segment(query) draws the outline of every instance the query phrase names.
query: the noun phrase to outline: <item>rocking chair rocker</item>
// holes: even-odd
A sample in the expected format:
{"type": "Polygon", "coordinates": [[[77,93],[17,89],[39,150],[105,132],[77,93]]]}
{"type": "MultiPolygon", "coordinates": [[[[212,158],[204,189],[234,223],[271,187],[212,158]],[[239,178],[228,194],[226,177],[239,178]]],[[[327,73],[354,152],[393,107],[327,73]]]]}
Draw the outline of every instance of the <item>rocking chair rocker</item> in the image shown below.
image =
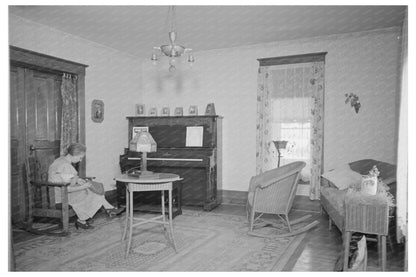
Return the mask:
{"type": "Polygon", "coordinates": [[[249,235],[261,237],[284,237],[297,235],[314,227],[320,223],[316,220],[303,227],[293,230],[291,225],[303,222],[312,216],[308,215],[292,221],[289,221],[288,215],[292,207],[301,170],[305,167],[306,163],[301,161],[297,161],[272,170],[267,171],[251,178],[249,188],[247,206],[247,213],[249,224],[249,235]],[[275,223],[269,220],[259,218],[265,214],[275,214],[286,222],[289,232],[287,233],[275,235],[266,235],[253,231],[255,227],[263,227],[268,226],[279,227],[275,223]],[[282,219],[282,214],[286,218],[282,219]],[[259,215],[255,217],[257,212],[259,215]]]}

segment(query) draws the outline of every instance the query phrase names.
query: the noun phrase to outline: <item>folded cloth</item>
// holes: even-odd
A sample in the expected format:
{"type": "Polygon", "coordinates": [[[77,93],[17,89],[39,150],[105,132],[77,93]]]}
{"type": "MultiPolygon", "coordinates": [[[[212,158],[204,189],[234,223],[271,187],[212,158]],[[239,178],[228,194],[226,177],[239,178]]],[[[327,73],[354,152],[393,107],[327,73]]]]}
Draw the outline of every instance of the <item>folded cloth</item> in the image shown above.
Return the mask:
{"type": "Polygon", "coordinates": [[[98,182],[92,181],[88,181],[93,185],[88,189],[95,193],[99,195],[104,195],[105,191],[104,190],[103,184],[98,182]]]}
{"type": "Polygon", "coordinates": [[[361,184],[362,179],[362,175],[354,171],[349,168],[339,168],[332,170],[328,171],[321,175],[324,178],[328,180],[334,184],[338,189],[342,190],[347,189],[350,185],[354,185],[361,184]]]}

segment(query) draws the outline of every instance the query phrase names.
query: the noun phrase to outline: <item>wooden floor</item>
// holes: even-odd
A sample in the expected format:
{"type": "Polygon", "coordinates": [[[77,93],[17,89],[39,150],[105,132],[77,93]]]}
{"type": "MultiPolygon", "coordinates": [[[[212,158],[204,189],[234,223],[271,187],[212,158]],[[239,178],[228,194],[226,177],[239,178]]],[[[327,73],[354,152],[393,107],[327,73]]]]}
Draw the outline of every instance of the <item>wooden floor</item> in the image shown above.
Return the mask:
{"type": "MultiPolygon", "coordinates": [[[[334,225],[329,232],[328,223],[328,215],[321,214],[319,201],[311,201],[308,197],[302,196],[296,196],[289,218],[296,218],[306,214],[312,214],[314,218],[321,223],[308,233],[304,240],[298,247],[288,263],[283,270],[286,271],[334,271],[335,264],[343,249],[341,232],[334,225]]],[[[386,266],[386,271],[404,271],[404,245],[388,245],[387,261],[386,266]]],[[[377,242],[368,242],[368,271],[381,271],[378,262],[377,242]]],[[[215,213],[222,213],[240,215],[246,215],[245,206],[237,205],[222,205],[212,211],[215,213]]]]}
{"type": "MultiPolygon", "coordinates": [[[[308,232],[305,238],[296,250],[283,270],[286,271],[334,271],[335,264],[342,250],[342,239],[341,234],[334,225],[331,231],[328,230],[328,216],[320,213],[320,208],[319,201],[311,201],[306,197],[298,195],[295,199],[292,210],[289,216],[291,218],[296,218],[306,214],[310,214],[321,223],[318,226],[308,232]]],[[[386,271],[403,271],[404,265],[404,246],[395,244],[388,246],[386,271]]],[[[241,215],[246,216],[246,211],[245,206],[241,205],[222,205],[211,211],[212,213],[241,215]]],[[[367,246],[368,248],[368,271],[379,271],[377,248],[377,243],[369,242],[367,246]]],[[[28,239],[35,236],[22,231],[17,230],[13,232],[13,241],[20,241],[28,239]]],[[[184,207],[184,209],[201,209],[193,207],[184,207]]]]}

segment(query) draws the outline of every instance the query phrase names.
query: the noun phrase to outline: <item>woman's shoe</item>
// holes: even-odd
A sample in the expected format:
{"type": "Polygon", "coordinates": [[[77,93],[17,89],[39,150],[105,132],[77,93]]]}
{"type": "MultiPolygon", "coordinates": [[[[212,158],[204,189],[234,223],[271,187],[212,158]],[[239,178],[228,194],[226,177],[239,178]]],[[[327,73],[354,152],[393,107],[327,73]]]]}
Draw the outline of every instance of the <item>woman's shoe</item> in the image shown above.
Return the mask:
{"type": "Polygon", "coordinates": [[[122,207],[120,208],[115,208],[109,209],[105,209],[105,211],[108,217],[114,217],[122,213],[122,212],[126,209],[122,207]]]}
{"type": "Polygon", "coordinates": [[[82,223],[77,220],[75,223],[75,226],[78,231],[78,228],[87,229],[92,229],[95,227],[90,225],[86,222],[87,223],[82,223]]]}

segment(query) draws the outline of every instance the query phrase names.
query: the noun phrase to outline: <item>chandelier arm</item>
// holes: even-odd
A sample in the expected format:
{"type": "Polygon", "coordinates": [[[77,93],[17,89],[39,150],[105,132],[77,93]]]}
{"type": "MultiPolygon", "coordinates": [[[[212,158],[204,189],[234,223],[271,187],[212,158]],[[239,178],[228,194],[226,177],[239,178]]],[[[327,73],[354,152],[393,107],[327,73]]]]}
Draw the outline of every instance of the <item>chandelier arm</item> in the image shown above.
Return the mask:
{"type": "MultiPolygon", "coordinates": [[[[175,71],[175,65],[173,62],[173,58],[181,57],[184,53],[189,53],[188,58],[188,62],[193,63],[195,59],[194,58],[191,52],[192,50],[191,48],[187,48],[181,45],[175,43],[176,39],[175,23],[176,11],[175,6],[170,6],[168,10],[168,15],[167,19],[170,20],[170,25],[171,29],[169,33],[169,39],[170,43],[167,45],[162,45],[159,47],[153,47],[153,50],[156,50],[168,57],[172,58],[170,62],[170,71],[175,71]]],[[[155,52],[153,52],[151,59],[154,62],[158,60],[158,58],[155,52]]]]}

